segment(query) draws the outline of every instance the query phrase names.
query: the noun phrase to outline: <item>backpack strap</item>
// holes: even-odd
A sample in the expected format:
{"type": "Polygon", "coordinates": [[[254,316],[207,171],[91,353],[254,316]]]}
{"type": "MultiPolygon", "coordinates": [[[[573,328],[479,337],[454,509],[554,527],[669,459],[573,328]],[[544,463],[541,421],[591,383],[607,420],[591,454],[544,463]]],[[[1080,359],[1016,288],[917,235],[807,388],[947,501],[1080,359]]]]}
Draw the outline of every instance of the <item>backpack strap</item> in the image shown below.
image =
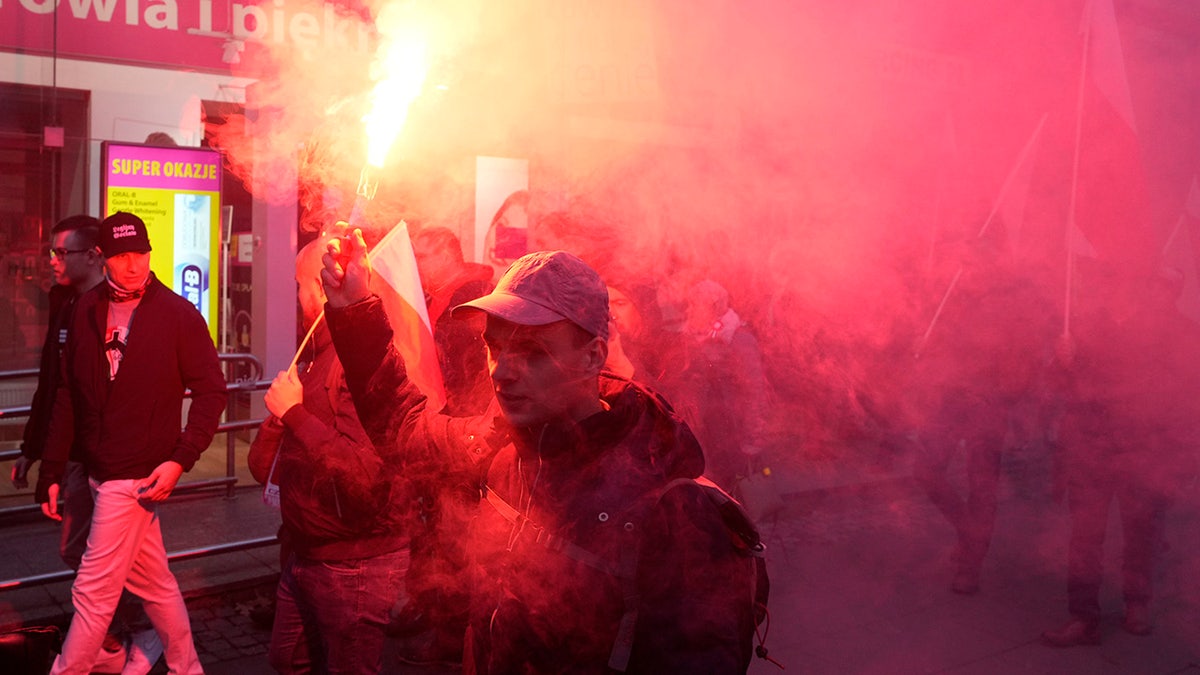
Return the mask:
{"type": "MultiPolygon", "coordinates": [[[[617,562],[605,559],[578,545],[564,537],[555,535],[522,514],[493,490],[485,485],[483,491],[484,497],[501,516],[514,525],[522,525],[528,530],[535,532],[535,543],[620,580],[625,610],[618,624],[616,637],[608,666],[619,672],[625,672],[631,655],[640,602],[640,596],[637,585],[637,564],[640,557],[640,543],[622,547],[617,562]]],[[[655,494],[654,505],[662,497],[655,494]]]]}
{"type": "Polygon", "coordinates": [[[525,529],[534,531],[536,543],[552,551],[558,552],[575,561],[614,577],[634,576],[635,568],[632,564],[627,568],[620,560],[615,564],[587,550],[564,537],[555,535],[522,514],[486,485],[483,490],[485,499],[508,521],[515,525],[524,525],[525,529]]]}
{"type": "MultiPolygon", "coordinates": [[[[739,551],[746,555],[758,558],[765,558],[765,547],[758,529],[741,504],[727,492],[705,477],[702,476],[692,481],[704,489],[706,495],[717,509],[725,526],[736,539],[735,544],[739,551]]],[[[693,479],[678,479],[664,488],[664,492],[680,480],[688,481],[693,479]]]]}

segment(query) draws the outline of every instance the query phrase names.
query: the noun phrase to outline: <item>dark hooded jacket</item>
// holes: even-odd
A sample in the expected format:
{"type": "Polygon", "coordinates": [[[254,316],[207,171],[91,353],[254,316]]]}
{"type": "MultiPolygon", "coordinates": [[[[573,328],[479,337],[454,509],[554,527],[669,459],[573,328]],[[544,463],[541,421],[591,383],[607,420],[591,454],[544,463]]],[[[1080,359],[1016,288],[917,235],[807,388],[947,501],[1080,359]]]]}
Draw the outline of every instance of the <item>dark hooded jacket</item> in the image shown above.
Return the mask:
{"type": "Polygon", "coordinates": [[[248,462],[255,478],[264,484],[269,477],[279,486],[282,523],[281,540],[304,558],[316,560],[341,560],[370,558],[400,549],[406,544],[403,524],[408,501],[398,466],[385,466],[358,421],[340,364],[324,326],[315,332],[311,341],[313,356],[299,377],[303,387],[303,404],[293,406],[280,420],[272,417],[264,422],[250,448],[248,462]]]}
{"type": "MultiPolygon", "coordinates": [[[[79,296],[71,286],[55,284],[49,291],[50,320],[43,344],[39,363],[38,384],[31,403],[30,413],[24,430],[21,448],[22,455],[31,460],[41,460],[53,407],[63,352],[69,332],[75,304],[79,296]]],[[[79,459],[78,454],[72,454],[71,460],[79,459]]]]}
{"type": "Polygon", "coordinates": [[[464,416],[479,414],[485,409],[491,396],[490,382],[487,373],[485,347],[480,333],[469,320],[452,316],[451,310],[456,306],[485,295],[491,291],[493,271],[491,267],[475,263],[466,263],[454,279],[428,294],[426,300],[429,317],[434,326],[433,333],[437,350],[439,366],[446,392],[446,414],[464,416]]]}
{"type": "Polygon", "coordinates": [[[748,667],[753,620],[750,561],[731,555],[730,536],[714,506],[694,482],[663,492],[673,479],[698,477],[705,467],[700,447],[689,430],[659,397],[632,382],[601,375],[601,396],[609,408],[576,424],[551,424],[539,429],[515,429],[498,416],[495,402],[482,417],[454,418],[425,410],[425,397],[405,377],[403,365],[390,344],[390,330],[380,302],[375,298],[346,308],[325,310],[361,421],[386,461],[406,461],[410,472],[472,485],[484,496],[468,533],[475,580],[465,671],[483,673],[610,673],[610,657],[628,648],[628,673],[739,673],[748,667]],[[633,625],[619,645],[619,625],[633,625]]]}

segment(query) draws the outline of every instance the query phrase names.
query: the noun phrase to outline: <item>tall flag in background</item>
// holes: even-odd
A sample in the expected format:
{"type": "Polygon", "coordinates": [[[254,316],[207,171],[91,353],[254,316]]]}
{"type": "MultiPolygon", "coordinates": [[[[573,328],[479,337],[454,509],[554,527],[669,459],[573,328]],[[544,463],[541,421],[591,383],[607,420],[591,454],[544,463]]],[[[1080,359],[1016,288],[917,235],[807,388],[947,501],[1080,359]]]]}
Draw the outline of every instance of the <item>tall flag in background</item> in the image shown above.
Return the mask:
{"type": "Polygon", "coordinates": [[[1025,209],[1029,194],[1040,136],[1048,116],[1044,113],[1030,138],[1019,154],[1013,167],[1002,186],[985,228],[997,214],[1007,230],[1013,253],[1024,253],[1023,233],[1025,217],[1025,209]]]}
{"type": "Polygon", "coordinates": [[[1076,133],[1070,203],[1065,234],[1066,274],[1063,321],[1063,334],[1069,336],[1076,256],[1093,256],[1125,269],[1145,268],[1158,258],[1150,234],[1146,183],[1121,43],[1112,0],[1087,0],[1081,26],[1083,44],[1076,114],[1076,133]]]}
{"type": "Polygon", "coordinates": [[[393,331],[393,344],[405,362],[408,376],[428,398],[428,406],[439,411],[445,404],[445,395],[431,326],[406,223],[401,222],[376,244],[369,256],[372,267],[371,290],[382,299],[393,331]]]}
{"type": "Polygon", "coordinates": [[[1071,221],[1068,225],[1068,245],[1075,254],[1089,254],[1119,264],[1148,264],[1156,253],[1150,233],[1146,181],[1121,42],[1112,0],[1088,0],[1081,28],[1084,44],[1077,114],[1076,162],[1073,186],[1071,221]]]}
{"type": "Polygon", "coordinates": [[[1200,188],[1195,177],[1193,177],[1184,212],[1179,218],[1162,251],[1163,266],[1183,274],[1183,288],[1176,304],[1180,312],[1196,323],[1200,323],[1200,267],[1198,267],[1195,243],[1190,231],[1194,223],[1200,222],[1200,188]]]}

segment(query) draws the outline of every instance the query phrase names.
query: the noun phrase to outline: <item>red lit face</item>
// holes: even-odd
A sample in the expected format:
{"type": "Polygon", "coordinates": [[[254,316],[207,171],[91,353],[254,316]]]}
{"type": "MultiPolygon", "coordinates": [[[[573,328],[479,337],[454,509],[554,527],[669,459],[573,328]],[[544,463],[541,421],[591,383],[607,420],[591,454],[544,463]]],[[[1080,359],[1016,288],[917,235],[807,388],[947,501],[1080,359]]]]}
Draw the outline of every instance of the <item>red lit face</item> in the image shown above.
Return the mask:
{"type": "Polygon", "coordinates": [[[438,249],[436,245],[427,238],[419,237],[413,240],[414,256],[416,260],[419,278],[425,292],[432,292],[448,282],[455,272],[455,262],[448,252],[438,249]]]}
{"type": "Polygon", "coordinates": [[[597,375],[607,353],[602,339],[595,338],[581,345],[579,331],[573,324],[563,321],[540,326],[522,326],[488,315],[483,336],[488,349],[488,364],[497,400],[506,419],[515,426],[528,428],[554,420],[566,418],[576,421],[593,411],[597,403],[597,375]]]}
{"type": "Polygon", "coordinates": [[[620,291],[612,287],[608,287],[610,313],[619,335],[631,337],[638,337],[642,330],[642,321],[641,314],[631,300],[620,291]]]}
{"type": "Polygon", "coordinates": [[[97,262],[99,255],[95,248],[86,250],[80,245],[75,231],[55,233],[51,245],[51,249],[64,251],[63,255],[52,254],[50,263],[54,276],[55,283],[62,285],[76,285],[85,282],[89,276],[89,272],[97,262]]]}
{"type": "Polygon", "coordinates": [[[119,287],[125,290],[135,290],[144,286],[150,271],[150,253],[126,252],[107,258],[106,262],[109,272],[109,278],[119,287]]]}
{"type": "Polygon", "coordinates": [[[329,237],[320,237],[304,247],[298,252],[296,262],[296,279],[298,286],[298,298],[306,331],[310,327],[323,310],[326,299],[320,277],[320,272],[323,266],[322,258],[329,237]]]}

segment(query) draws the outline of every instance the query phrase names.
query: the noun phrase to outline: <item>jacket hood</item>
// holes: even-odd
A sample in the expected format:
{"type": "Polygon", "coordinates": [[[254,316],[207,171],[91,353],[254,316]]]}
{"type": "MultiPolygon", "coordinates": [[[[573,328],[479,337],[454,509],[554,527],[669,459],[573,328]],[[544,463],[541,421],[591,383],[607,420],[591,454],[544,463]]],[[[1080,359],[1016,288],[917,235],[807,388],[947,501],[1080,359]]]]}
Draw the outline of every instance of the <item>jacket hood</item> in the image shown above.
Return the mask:
{"type": "Polygon", "coordinates": [[[652,441],[648,447],[648,460],[653,464],[659,466],[668,478],[697,478],[705,471],[705,460],[701,446],[690,428],[661,395],[635,382],[603,373],[601,379],[601,396],[611,407],[611,413],[626,410],[628,416],[639,415],[638,423],[649,425],[652,430],[652,441]]]}

